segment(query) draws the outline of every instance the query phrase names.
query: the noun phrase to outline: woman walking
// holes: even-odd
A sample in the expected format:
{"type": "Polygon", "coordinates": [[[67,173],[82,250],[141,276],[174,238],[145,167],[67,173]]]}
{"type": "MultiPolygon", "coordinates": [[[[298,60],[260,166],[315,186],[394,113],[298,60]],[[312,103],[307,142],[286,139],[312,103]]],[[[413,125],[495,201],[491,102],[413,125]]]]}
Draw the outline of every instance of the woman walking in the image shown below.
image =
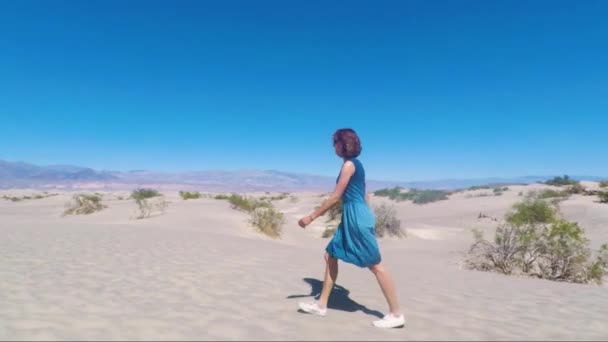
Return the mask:
{"type": "Polygon", "coordinates": [[[394,283],[390,275],[381,262],[381,256],[375,236],[375,218],[367,202],[365,186],[365,172],[361,162],[357,159],[361,151],[360,141],[355,131],[347,128],[337,130],[333,136],[333,141],[335,153],[344,160],[333,194],[322,205],[311,214],[300,219],[299,224],[303,229],[317,218],[322,215],[342,199],[342,213],[341,222],[337,228],[334,236],[327,246],[325,255],[326,267],[323,287],[319,300],[311,303],[299,303],[299,308],[305,312],[322,316],[326,316],[327,308],[327,303],[338,274],[338,259],[362,268],[368,268],[375,276],[386,299],[389,307],[389,313],[382,319],[374,321],[373,325],[380,328],[388,328],[403,327],[405,323],[404,317],[399,308],[394,283]]]}

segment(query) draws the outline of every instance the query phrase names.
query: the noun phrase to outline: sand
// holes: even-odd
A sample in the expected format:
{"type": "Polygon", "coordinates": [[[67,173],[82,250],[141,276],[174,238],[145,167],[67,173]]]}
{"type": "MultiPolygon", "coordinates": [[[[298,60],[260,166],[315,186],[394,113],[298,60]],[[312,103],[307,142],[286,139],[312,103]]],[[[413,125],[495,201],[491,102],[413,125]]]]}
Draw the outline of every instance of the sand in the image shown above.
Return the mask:
{"type": "MultiPolygon", "coordinates": [[[[166,213],[139,220],[133,219],[136,207],[125,192],[103,193],[106,209],[90,215],[61,217],[64,206],[73,194],[60,191],[54,197],[16,202],[0,199],[0,339],[35,340],[430,340],[608,340],[608,287],[565,283],[465,270],[461,266],[463,254],[472,242],[471,229],[477,227],[490,234],[496,223],[489,218],[478,219],[479,212],[499,218],[521,197],[517,194],[545,185],[513,186],[503,196],[471,197],[483,190],[455,194],[448,200],[419,206],[408,202],[394,203],[398,216],[408,233],[407,239],[384,238],[379,241],[385,265],[394,277],[407,322],[405,329],[382,330],[373,327],[370,322],[386,313],[386,304],[374,277],[368,270],[341,263],[337,285],[330,301],[328,315],[322,318],[297,312],[297,301],[310,299],[320,290],[323,272],[323,252],[328,240],[319,237],[325,226],[322,217],[305,230],[297,226],[297,219],[310,211],[323,200],[320,193],[297,193],[298,200],[285,199],[274,203],[287,216],[282,239],[268,239],[249,226],[247,214],[231,209],[227,202],[208,198],[184,201],[175,193],[164,193],[169,205],[166,213]]],[[[574,196],[561,204],[564,217],[581,223],[595,248],[608,240],[608,205],[596,203],[594,197],[574,196]]],[[[0,190],[0,195],[41,194],[40,190],[0,190]]],[[[374,206],[387,201],[382,198],[372,198],[374,206]]]]}

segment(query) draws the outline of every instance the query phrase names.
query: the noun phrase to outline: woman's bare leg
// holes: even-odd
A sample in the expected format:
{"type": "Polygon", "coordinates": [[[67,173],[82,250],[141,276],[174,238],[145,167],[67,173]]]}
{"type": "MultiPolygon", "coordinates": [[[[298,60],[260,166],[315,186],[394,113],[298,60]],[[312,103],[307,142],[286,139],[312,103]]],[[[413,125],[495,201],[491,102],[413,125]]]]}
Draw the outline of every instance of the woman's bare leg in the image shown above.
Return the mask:
{"type": "Polygon", "coordinates": [[[379,263],[369,268],[376,277],[389,306],[390,313],[396,316],[401,315],[396,292],[395,286],[391,276],[381,263],[379,263]]]}
{"type": "Polygon", "coordinates": [[[326,308],[332,290],[337,278],[338,272],[338,260],[332,257],[326,253],[325,256],[326,263],[326,267],[323,285],[322,291],[318,303],[321,308],[326,308]]]}

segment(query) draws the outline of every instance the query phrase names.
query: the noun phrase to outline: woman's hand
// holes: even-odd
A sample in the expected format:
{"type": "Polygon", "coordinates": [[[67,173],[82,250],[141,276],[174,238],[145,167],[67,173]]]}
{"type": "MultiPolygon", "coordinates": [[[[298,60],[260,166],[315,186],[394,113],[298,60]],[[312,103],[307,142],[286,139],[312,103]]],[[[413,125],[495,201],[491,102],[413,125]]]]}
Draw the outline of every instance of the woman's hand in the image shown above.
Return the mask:
{"type": "Polygon", "coordinates": [[[312,217],[309,215],[302,218],[298,221],[298,224],[303,228],[304,228],[308,225],[313,221],[312,217]]]}

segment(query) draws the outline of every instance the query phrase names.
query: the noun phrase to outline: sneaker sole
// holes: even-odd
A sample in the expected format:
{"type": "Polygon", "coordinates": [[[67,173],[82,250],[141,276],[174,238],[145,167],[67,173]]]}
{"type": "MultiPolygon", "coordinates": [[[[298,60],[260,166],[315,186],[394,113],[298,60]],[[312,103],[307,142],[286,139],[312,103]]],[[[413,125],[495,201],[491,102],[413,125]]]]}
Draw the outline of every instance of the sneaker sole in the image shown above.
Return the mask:
{"type": "Polygon", "coordinates": [[[405,323],[403,323],[399,325],[386,327],[378,326],[374,324],[372,324],[374,327],[382,329],[400,329],[405,327],[405,323]]]}
{"type": "Polygon", "coordinates": [[[313,315],[318,316],[324,317],[326,315],[325,313],[323,314],[316,312],[312,311],[308,311],[299,306],[298,312],[309,314],[313,315]]]}

